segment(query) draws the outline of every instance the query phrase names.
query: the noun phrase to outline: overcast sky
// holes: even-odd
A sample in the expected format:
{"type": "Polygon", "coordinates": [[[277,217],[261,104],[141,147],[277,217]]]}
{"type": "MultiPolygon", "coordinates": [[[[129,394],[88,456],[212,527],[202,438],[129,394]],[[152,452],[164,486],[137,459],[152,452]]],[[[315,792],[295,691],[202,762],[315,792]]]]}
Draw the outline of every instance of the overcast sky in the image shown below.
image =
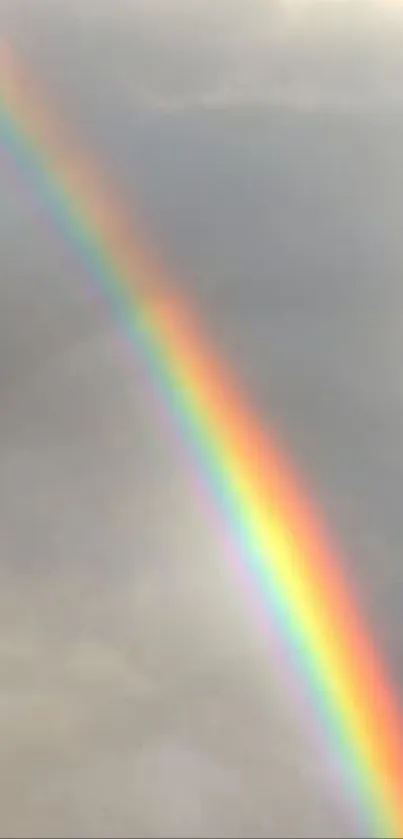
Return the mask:
{"type": "Polygon", "coordinates": [[[19,19],[23,29],[29,29],[31,21],[45,28],[52,25],[63,27],[68,19],[79,21],[81,27],[96,26],[101,40],[96,48],[105,50],[104,61],[112,63],[126,92],[133,100],[166,107],[182,107],[187,104],[224,106],[236,101],[286,102],[297,108],[329,107],[342,109],[400,107],[403,100],[401,81],[403,69],[401,42],[403,35],[403,6],[398,0],[247,0],[164,0],[89,0],[65,4],[58,0],[2,0],[4,14],[19,19]]]}

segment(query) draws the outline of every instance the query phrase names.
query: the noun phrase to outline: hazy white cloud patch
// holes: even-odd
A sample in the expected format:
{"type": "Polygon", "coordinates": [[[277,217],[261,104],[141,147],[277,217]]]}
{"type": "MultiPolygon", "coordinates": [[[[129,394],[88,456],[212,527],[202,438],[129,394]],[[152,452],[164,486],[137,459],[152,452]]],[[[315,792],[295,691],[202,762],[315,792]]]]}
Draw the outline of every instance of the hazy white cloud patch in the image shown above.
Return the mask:
{"type": "Polygon", "coordinates": [[[400,108],[403,103],[402,87],[403,55],[401,48],[403,29],[403,4],[396,0],[250,0],[246,3],[235,0],[117,0],[89,0],[81,4],[74,0],[68,6],[59,0],[13,0],[3,0],[3,9],[12,9],[10,16],[25,36],[34,31],[44,37],[57,38],[58,28],[63,30],[71,60],[76,60],[75,51],[83,49],[88,60],[89,44],[93,43],[97,60],[102,56],[102,71],[114,79],[118,95],[127,97],[138,107],[173,109],[192,107],[223,108],[245,103],[308,109],[329,108],[341,110],[400,108]]]}

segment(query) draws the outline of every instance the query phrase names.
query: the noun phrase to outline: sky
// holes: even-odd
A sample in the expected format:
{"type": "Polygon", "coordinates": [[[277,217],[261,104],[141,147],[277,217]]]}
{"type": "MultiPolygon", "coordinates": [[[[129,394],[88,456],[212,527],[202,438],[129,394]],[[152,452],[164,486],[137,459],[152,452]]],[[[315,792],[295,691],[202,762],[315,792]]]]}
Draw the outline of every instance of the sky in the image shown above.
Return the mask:
{"type": "Polygon", "coordinates": [[[125,95],[162,107],[182,107],[196,102],[202,106],[224,106],[234,100],[285,102],[297,108],[333,107],[342,109],[400,107],[402,96],[400,83],[402,58],[400,46],[403,26],[402,4],[397,0],[271,0],[251,0],[246,4],[236,0],[122,0],[89,0],[82,4],[74,1],[67,7],[58,0],[2,0],[3,7],[22,20],[25,31],[30,19],[39,18],[46,27],[45,19],[74,20],[85,30],[95,25],[106,40],[104,59],[115,63],[125,95]]]}
{"type": "MultiPolygon", "coordinates": [[[[403,654],[401,632],[403,446],[402,313],[403,118],[402,61],[403,7],[397,0],[278,0],[86,0],[0,0],[0,27],[52,98],[71,132],[90,150],[126,205],[134,227],[144,228],[179,290],[193,304],[263,421],[274,427],[331,530],[397,684],[403,686],[403,654]]],[[[270,663],[265,636],[237,588],[182,465],[145,400],[136,360],[122,347],[108,313],[87,291],[85,274],[55,236],[0,158],[0,680],[0,799],[2,835],[248,836],[359,836],[306,732],[300,731],[270,663]]]]}

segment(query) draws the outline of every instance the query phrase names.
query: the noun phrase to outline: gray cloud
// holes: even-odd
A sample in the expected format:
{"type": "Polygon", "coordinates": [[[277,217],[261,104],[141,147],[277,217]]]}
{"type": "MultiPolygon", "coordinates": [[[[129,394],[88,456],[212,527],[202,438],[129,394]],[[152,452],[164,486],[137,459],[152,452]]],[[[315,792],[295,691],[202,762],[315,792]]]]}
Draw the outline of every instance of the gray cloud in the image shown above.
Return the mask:
{"type": "MultiPolygon", "coordinates": [[[[248,0],[247,4],[230,0],[146,0],[119,0],[115,3],[105,0],[62,6],[59,0],[26,4],[19,0],[13,4],[13,20],[25,34],[35,28],[42,38],[48,34],[51,40],[57,30],[76,35],[69,47],[79,56],[80,42],[79,29],[86,31],[91,27],[91,37],[104,72],[113,77],[117,92],[135,105],[164,108],[203,107],[226,107],[242,102],[310,109],[328,107],[341,110],[400,108],[403,103],[401,80],[403,73],[403,6],[395,0],[289,0],[248,0]]],[[[88,48],[88,42],[83,34],[81,41],[88,48]]]]}

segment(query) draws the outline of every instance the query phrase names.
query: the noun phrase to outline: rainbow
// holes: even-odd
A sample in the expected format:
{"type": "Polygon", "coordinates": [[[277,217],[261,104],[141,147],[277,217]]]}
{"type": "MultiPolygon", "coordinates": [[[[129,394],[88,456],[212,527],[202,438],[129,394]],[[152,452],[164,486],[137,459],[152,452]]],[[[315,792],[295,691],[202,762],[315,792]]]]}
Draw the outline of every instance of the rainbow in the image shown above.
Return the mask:
{"type": "Polygon", "coordinates": [[[176,293],[147,249],[134,244],[125,216],[114,199],[105,191],[94,163],[77,150],[41,94],[24,71],[8,42],[0,42],[0,143],[18,175],[35,190],[51,219],[85,264],[89,276],[108,301],[142,363],[154,391],[158,393],[196,468],[218,518],[223,522],[245,576],[281,640],[285,667],[290,667],[307,696],[312,713],[340,767],[346,791],[352,789],[356,807],[370,836],[403,837],[403,729],[401,712],[378,655],[329,541],[283,458],[239,394],[227,369],[208,348],[193,312],[176,293]]]}

